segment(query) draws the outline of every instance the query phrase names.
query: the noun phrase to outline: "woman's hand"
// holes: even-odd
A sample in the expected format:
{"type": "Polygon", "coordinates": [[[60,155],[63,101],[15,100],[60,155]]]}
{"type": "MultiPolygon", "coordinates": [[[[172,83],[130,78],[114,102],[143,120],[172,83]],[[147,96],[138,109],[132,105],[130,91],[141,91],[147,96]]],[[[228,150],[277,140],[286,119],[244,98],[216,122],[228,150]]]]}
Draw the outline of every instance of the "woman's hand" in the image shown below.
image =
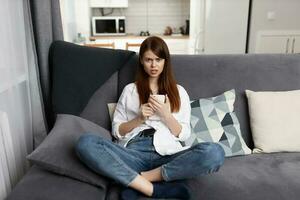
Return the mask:
{"type": "Polygon", "coordinates": [[[167,95],[165,95],[165,103],[163,103],[154,98],[151,94],[148,101],[150,106],[154,112],[155,113],[163,119],[164,119],[168,118],[171,114],[170,107],[170,103],[169,99],[167,95]]]}
{"type": "Polygon", "coordinates": [[[142,104],[140,110],[140,118],[143,122],[144,121],[154,114],[154,112],[152,108],[150,107],[149,103],[144,103],[146,104],[142,104]]]}

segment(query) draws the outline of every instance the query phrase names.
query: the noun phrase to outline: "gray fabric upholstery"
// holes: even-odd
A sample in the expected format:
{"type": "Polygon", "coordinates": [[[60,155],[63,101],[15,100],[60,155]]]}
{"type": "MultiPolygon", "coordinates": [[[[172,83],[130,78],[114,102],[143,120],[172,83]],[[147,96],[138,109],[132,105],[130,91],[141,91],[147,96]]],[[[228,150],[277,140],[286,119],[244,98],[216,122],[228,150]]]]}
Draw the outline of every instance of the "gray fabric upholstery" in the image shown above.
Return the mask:
{"type": "MultiPolygon", "coordinates": [[[[252,55],[176,55],[172,56],[172,63],[174,71],[178,84],[182,85],[187,91],[191,100],[196,99],[210,97],[218,95],[230,89],[235,89],[236,93],[235,111],[240,122],[242,134],[247,145],[253,149],[253,143],[250,130],[247,102],[244,90],[248,89],[256,91],[261,90],[287,90],[300,89],[300,55],[270,55],[254,54],[252,55]]],[[[134,65],[126,65],[120,70],[119,87],[119,93],[124,88],[126,84],[133,81],[135,70],[134,65]]],[[[137,56],[135,56],[131,62],[137,62],[137,56]]]]}
{"type": "Polygon", "coordinates": [[[108,103],[113,103],[118,101],[117,91],[118,89],[118,72],[115,72],[93,95],[90,99],[88,103],[80,115],[80,117],[84,118],[93,122],[108,130],[111,130],[111,122],[107,106],[108,103]]]}
{"type": "Polygon", "coordinates": [[[201,177],[196,180],[189,181],[195,200],[201,199],[218,200],[234,200],[238,199],[249,200],[281,200],[285,199],[290,200],[297,200],[300,196],[300,153],[278,153],[274,154],[254,154],[246,156],[242,156],[227,158],[223,166],[218,173],[201,177]]]}
{"type": "Polygon", "coordinates": [[[92,95],[117,71],[124,66],[135,53],[130,51],[100,48],[87,47],[61,41],[56,41],[51,45],[50,54],[50,58],[52,77],[52,110],[54,114],[70,114],[79,116],[88,103],[92,95]]]}
{"type": "Polygon", "coordinates": [[[120,96],[122,92],[124,87],[129,83],[133,82],[135,79],[135,74],[137,70],[138,59],[138,55],[134,55],[136,56],[132,56],[130,60],[119,70],[118,85],[118,97],[120,96]]]}
{"type": "Polygon", "coordinates": [[[83,164],[78,158],[75,151],[75,146],[76,142],[81,135],[88,133],[92,133],[99,136],[109,139],[111,139],[111,135],[108,131],[89,121],[76,116],[62,114],[57,116],[57,119],[53,129],[51,131],[42,144],[29,155],[28,158],[31,162],[52,172],[71,177],[75,179],[95,185],[99,187],[106,188],[107,183],[107,179],[95,173],[83,164]]]}
{"type": "MultiPolygon", "coordinates": [[[[275,153],[273,154],[255,154],[244,156],[231,157],[226,159],[224,164],[220,169],[218,173],[203,176],[195,180],[188,180],[187,182],[191,189],[193,196],[192,200],[206,199],[211,200],[281,200],[286,199],[291,200],[295,200],[299,199],[300,193],[300,153],[275,153]]],[[[115,185],[109,186],[108,200],[115,200],[120,189],[115,185]]],[[[142,199],[151,199],[149,198],[139,198],[142,199]]]]}
{"type": "Polygon", "coordinates": [[[255,91],[260,90],[285,90],[300,89],[300,56],[296,55],[260,55],[217,55],[195,56],[174,56],[172,62],[173,62],[175,74],[179,84],[181,84],[187,91],[190,96],[190,99],[195,99],[214,96],[231,89],[235,89],[236,95],[235,111],[240,122],[242,134],[247,145],[251,148],[253,147],[253,143],[250,131],[248,112],[247,101],[245,94],[245,89],[250,89],[255,91]]]}
{"type": "MultiPolygon", "coordinates": [[[[244,138],[249,147],[253,147],[249,122],[247,103],[244,89],[257,90],[289,90],[300,89],[300,55],[277,55],[172,55],[172,61],[176,78],[179,84],[185,88],[192,99],[196,99],[215,96],[231,89],[235,89],[237,95],[235,110],[241,125],[241,131],[244,138]]],[[[281,199],[298,200],[300,195],[300,153],[278,153],[276,154],[259,154],[227,158],[224,165],[219,172],[188,181],[193,191],[193,199],[226,200],[239,199],[274,200],[281,199]]],[[[94,186],[72,180],[65,177],[35,170],[31,170],[19,184],[10,196],[9,200],[18,200],[22,194],[28,199],[60,199],[64,196],[68,199],[104,199],[103,194],[94,186]],[[70,195],[70,186],[74,191],[74,198],[70,195]],[[33,192],[38,190],[38,194],[33,192]]],[[[134,80],[137,63],[137,55],[130,57],[129,61],[101,87],[97,87],[80,115],[98,124],[107,125],[108,115],[106,104],[120,95],[125,85],[134,80]],[[98,116],[97,106],[102,114],[106,112],[107,117],[98,116]],[[105,92],[107,96],[102,96],[105,92]]],[[[106,199],[111,200],[118,198],[119,187],[111,186],[106,191],[106,199]]],[[[77,54],[85,54],[86,48],[80,48],[77,54]]],[[[92,56],[101,56],[95,54],[92,56]]]]}
{"type": "Polygon", "coordinates": [[[52,173],[42,169],[34,165],[29,171],[22,179],[14,189],[14,193],[13,191],[6,200],[105,200],[106,193],[106,189],[93,186],[92,185],[63,176],[52,173]]]}

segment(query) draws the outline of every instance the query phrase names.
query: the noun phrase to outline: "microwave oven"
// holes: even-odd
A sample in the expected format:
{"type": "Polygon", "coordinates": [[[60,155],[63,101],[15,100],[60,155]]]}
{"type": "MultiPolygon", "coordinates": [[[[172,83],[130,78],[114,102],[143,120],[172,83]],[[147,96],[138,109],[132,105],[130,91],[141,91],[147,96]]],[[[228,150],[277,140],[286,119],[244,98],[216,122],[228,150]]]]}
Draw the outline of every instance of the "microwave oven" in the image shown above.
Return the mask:
{"type": "Polygon", "coordinates": [[[92,30],[93,36],[97,36],[114,35],[125,35],[125,16],[101,16],[97,17],[92,17],[92,30]]]}

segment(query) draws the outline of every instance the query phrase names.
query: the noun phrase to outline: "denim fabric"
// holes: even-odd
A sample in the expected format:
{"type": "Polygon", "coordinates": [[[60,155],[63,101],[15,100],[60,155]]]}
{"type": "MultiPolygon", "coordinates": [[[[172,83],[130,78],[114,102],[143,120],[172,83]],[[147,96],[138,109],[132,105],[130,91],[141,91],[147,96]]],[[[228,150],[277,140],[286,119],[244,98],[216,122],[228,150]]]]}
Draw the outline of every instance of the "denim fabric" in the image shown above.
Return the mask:
{"type": "Polygon", "coordinates": [[[75,149],[80,160],[95,172],[110,178],[126,186],[128,186],[139,173],[143,171],[147,171],[162,166],[162,176],[165,181],[169,181],[193,178],[217,171],[224,162],[224,151],[222,147],[215,143],[200,143],[188,149],[172,155],[164,156],[159,155],[155,150],[152,137],[145,137],[139,134],[130,140],[126,148],[114,143],[107,139],[91,134],[85,134],[78,139],[75,149]]]}

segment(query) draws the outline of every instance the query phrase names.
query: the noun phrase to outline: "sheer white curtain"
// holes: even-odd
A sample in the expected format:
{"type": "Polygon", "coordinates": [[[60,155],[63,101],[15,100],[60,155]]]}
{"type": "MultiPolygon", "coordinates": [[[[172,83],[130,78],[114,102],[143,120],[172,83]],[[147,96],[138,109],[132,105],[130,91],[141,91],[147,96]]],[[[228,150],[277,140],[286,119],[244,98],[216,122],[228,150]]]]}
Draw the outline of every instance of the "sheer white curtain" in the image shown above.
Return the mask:
{"type": "Polygon", "coordinates": [[[5,198],[17,182],[24,174],[30,165],[26,160],[26,156],[33,150],[34,146],[38,144],[42,141],[46,134],[38,81],[36,60],[32,30],[30,19],[28,0],[0,0],[0,36],[1,40],[0,45],[0,200],[5,198]]]}

